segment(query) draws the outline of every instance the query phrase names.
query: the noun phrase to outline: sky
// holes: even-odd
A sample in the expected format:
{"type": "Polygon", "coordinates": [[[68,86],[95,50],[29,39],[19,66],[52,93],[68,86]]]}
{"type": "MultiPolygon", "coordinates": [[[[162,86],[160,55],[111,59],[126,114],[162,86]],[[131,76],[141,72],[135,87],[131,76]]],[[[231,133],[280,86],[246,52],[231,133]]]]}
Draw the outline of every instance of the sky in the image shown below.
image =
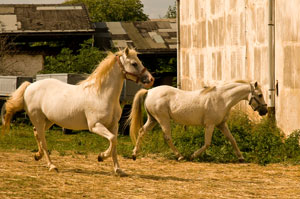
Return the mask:
{"type": "MultiPolygon", "coordinates": [[[[169,6],[173,6],[175,4],[175,0],[141,0],[144,5],[144,13],[150,16],[148,17],[152,19],[157,19],[162,18],[164,17],[167,11],[169,6]]],[[[50,4],[61,3],[65,0],[0,0],[0,4],[50,4]]]]}

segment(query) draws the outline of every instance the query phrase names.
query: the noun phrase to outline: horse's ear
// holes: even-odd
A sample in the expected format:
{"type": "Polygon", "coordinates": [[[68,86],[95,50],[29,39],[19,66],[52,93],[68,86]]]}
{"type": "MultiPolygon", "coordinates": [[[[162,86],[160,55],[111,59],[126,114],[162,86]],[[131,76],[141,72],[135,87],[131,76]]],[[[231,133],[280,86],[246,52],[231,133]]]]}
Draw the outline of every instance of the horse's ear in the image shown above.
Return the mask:
{"type": "Polygon", "coordinates": [[[124,51],[126,56],[130,55],[129,54],[129,48],[127,46],[124,51]]]}
{"type": "Polygon", "coordinates": [[[256,89],[258,86],[258,85],[257,81],[255,81],[254,86],[256,89]]]}

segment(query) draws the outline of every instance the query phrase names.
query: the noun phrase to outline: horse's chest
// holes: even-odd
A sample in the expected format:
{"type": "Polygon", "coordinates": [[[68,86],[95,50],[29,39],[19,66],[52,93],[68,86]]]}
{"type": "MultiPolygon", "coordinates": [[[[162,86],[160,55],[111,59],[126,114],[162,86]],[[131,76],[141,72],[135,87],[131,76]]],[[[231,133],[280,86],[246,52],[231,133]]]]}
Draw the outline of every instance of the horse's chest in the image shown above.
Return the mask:
{"type": "Polygon", "coordinates": [[[87,114],[90,119],[95,120],[95,122],[100,122],[106,126],[110,126],[118,122],[121,116],[121,107],[117,105],[111,106],[105,105],[101,105],[103,106],[100,106],[92,108],[88,108],[87,110],[87,114]]]}

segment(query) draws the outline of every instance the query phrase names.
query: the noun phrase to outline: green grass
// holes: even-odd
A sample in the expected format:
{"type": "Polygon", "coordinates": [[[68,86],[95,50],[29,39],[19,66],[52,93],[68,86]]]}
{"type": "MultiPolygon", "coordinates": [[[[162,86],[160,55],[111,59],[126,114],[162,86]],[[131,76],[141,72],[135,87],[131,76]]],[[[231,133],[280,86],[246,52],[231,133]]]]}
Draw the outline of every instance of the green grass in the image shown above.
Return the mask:
{"type": "MultiPolygon", "coordinates": [[[[246,115],[239,113],[233,113],[228,121],[228,125],[237,143],[245,158],[246,162],[251,162],[263,165],[270,163],[287,162],[295,164],[300,164],[300,148],[299,144],[300,130],[294,132],[285,139],[282,132],[271,122],[264,118],[260,123],[251,122],[246,115]]],[[[104,138],[95,134],[85,131],[81,131],[74,134],[64,134],[60,128],[54,127],[46,133],[46,138],[49,151],[57,150],[61,156],[72,153],[83,154],[94,153],[98,153],[107,149],[109,142],[104,138]]],[[[4,136],[0,136],[0,150],[22,150],[37,151],[37,145],[33,134],[32,127],[28,124],[17,122],[12,125],[11,131],[4,136]]],[[[172,135],[174,144],[182,154],[182,155],[188,159],[194,151],[200,148],[204,143],[204,129],[201,127],[188,127],[172,124],[172,135]]],[[[206,162],[218,162],[222,163],[231,162],[236,162],[237,158],[230,143],[219,130],[215,129],[212,141],[212,145],[195,161],[206,162]]],[[[147,134],[144,138],[139,156],[144,156],[148,154],[155,154],[172,159],[176,158],[164,140],[160,127],[156,126],[153,130],[147,134]]],[[[132,153],[133,146],[129,137],[120,135],[118,138],[118,154],[130,158],[132,153]]]]}
{"type": "MultiPolygon", "coordinates": [[[[54,150],[59,152],[60,155],[65,155],[71,153],[83,154],[92,153],[98,153],[107,149],[110,143],[104,138],[88,131],[79,131],[73,134],[64,134],[61,128],[55,127],[50,130],[46,132],[46,138],[48,149],[50,152],[54,150]]],[[[4,150],[8,151],[13,150],[28,150],[33,152],[38,150],[37,144],[35,140],[32,128],[33,127],[29,125],[20,124],[16,125],[13,125],[10,132],[0,137],[0,150],[4,150]]],[[[125,156],[131,156],[131,151],[133,148],[129,136],[119,136],[118,139],[121,144],[118,145],[119,154],[125,156]]]]}

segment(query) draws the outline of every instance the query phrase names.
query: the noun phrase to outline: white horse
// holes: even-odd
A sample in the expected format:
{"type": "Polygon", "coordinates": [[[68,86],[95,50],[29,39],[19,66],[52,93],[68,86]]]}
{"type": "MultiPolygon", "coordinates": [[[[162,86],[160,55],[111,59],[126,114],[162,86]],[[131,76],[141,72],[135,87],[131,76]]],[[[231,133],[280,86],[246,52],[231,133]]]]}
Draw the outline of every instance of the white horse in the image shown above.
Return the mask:
{"type": "Polygon", "coordinates": [[[38,146],[38,151],[35,155],[35,160],[40,160],[45,153],[49,170],[57,170],[56,166],[53,164],[48,153],[45,137],[45,131],[49,129],[54,123],[62,127],[75,130],[88,130],[108,139],[110,144],[107,150],[99,154],[98,161],[102,161],[112,155],[115,174],[120,175],[126,174],[120,169],[117,157],[117,151],[116,146],[117,142],[118,124],[121,114],[121,109],[119,100],[123,84],[124,79],[128,79],[142,84],[147,88],[153,85],[154,79],[138,58],[135,50],[126,48],[124,51],[120,51],[115,54],[110,53],[99,65],[91,75],[85,80],[76,85],[70,85],[54,79],[46,79],[33,83],[25,82],[13,93],[11,98],[6,103],[6,112],[3,130],[9,128],[12,115],[17,111],[25,109],[34,127],[34,133],[38,146]]]}
{"type": "Polygon", "coordinates": [[[193,153],[190,159],[192,159],[198,156],[210,146],[213,132],[215,127],[218,127],[222,132],[230,141],[240,161],[243,161],[244,159],[226,123],[230,111],[233,106],[242,100],[248,100],[250,105],[254,111],[258,111],[260,115],[264,115],[268,112],[261,89],[257,82],[253,83],[239,80],[234,82],[224,84],[224,85],[206,88],[194,91],[185,91],[169,86],[161,86],[153,88],[149,90],[142,89],[136,94],[134,99],[131,113],[129,119],[131,121],[130,128],[130,135],[133,141],[136,145],[133,151],[133,159],[136,160],[136,155],[140,147],[141,140],[144,134],[149,131],[158,123],[159,123],[163,131],[165,140],[178,158],[178,160],[184,159],[172,142],[171,133],[170,120],[172,119],[177,123],[185,125],[200,125],[205,127],[205,143],[203,147],[193,153]],[[147,121],[142,128],[142,112],[141,108],[143,101],[147,116],[147,121]],[[138,139],[135,138],[138,133],[138,139]]]}

